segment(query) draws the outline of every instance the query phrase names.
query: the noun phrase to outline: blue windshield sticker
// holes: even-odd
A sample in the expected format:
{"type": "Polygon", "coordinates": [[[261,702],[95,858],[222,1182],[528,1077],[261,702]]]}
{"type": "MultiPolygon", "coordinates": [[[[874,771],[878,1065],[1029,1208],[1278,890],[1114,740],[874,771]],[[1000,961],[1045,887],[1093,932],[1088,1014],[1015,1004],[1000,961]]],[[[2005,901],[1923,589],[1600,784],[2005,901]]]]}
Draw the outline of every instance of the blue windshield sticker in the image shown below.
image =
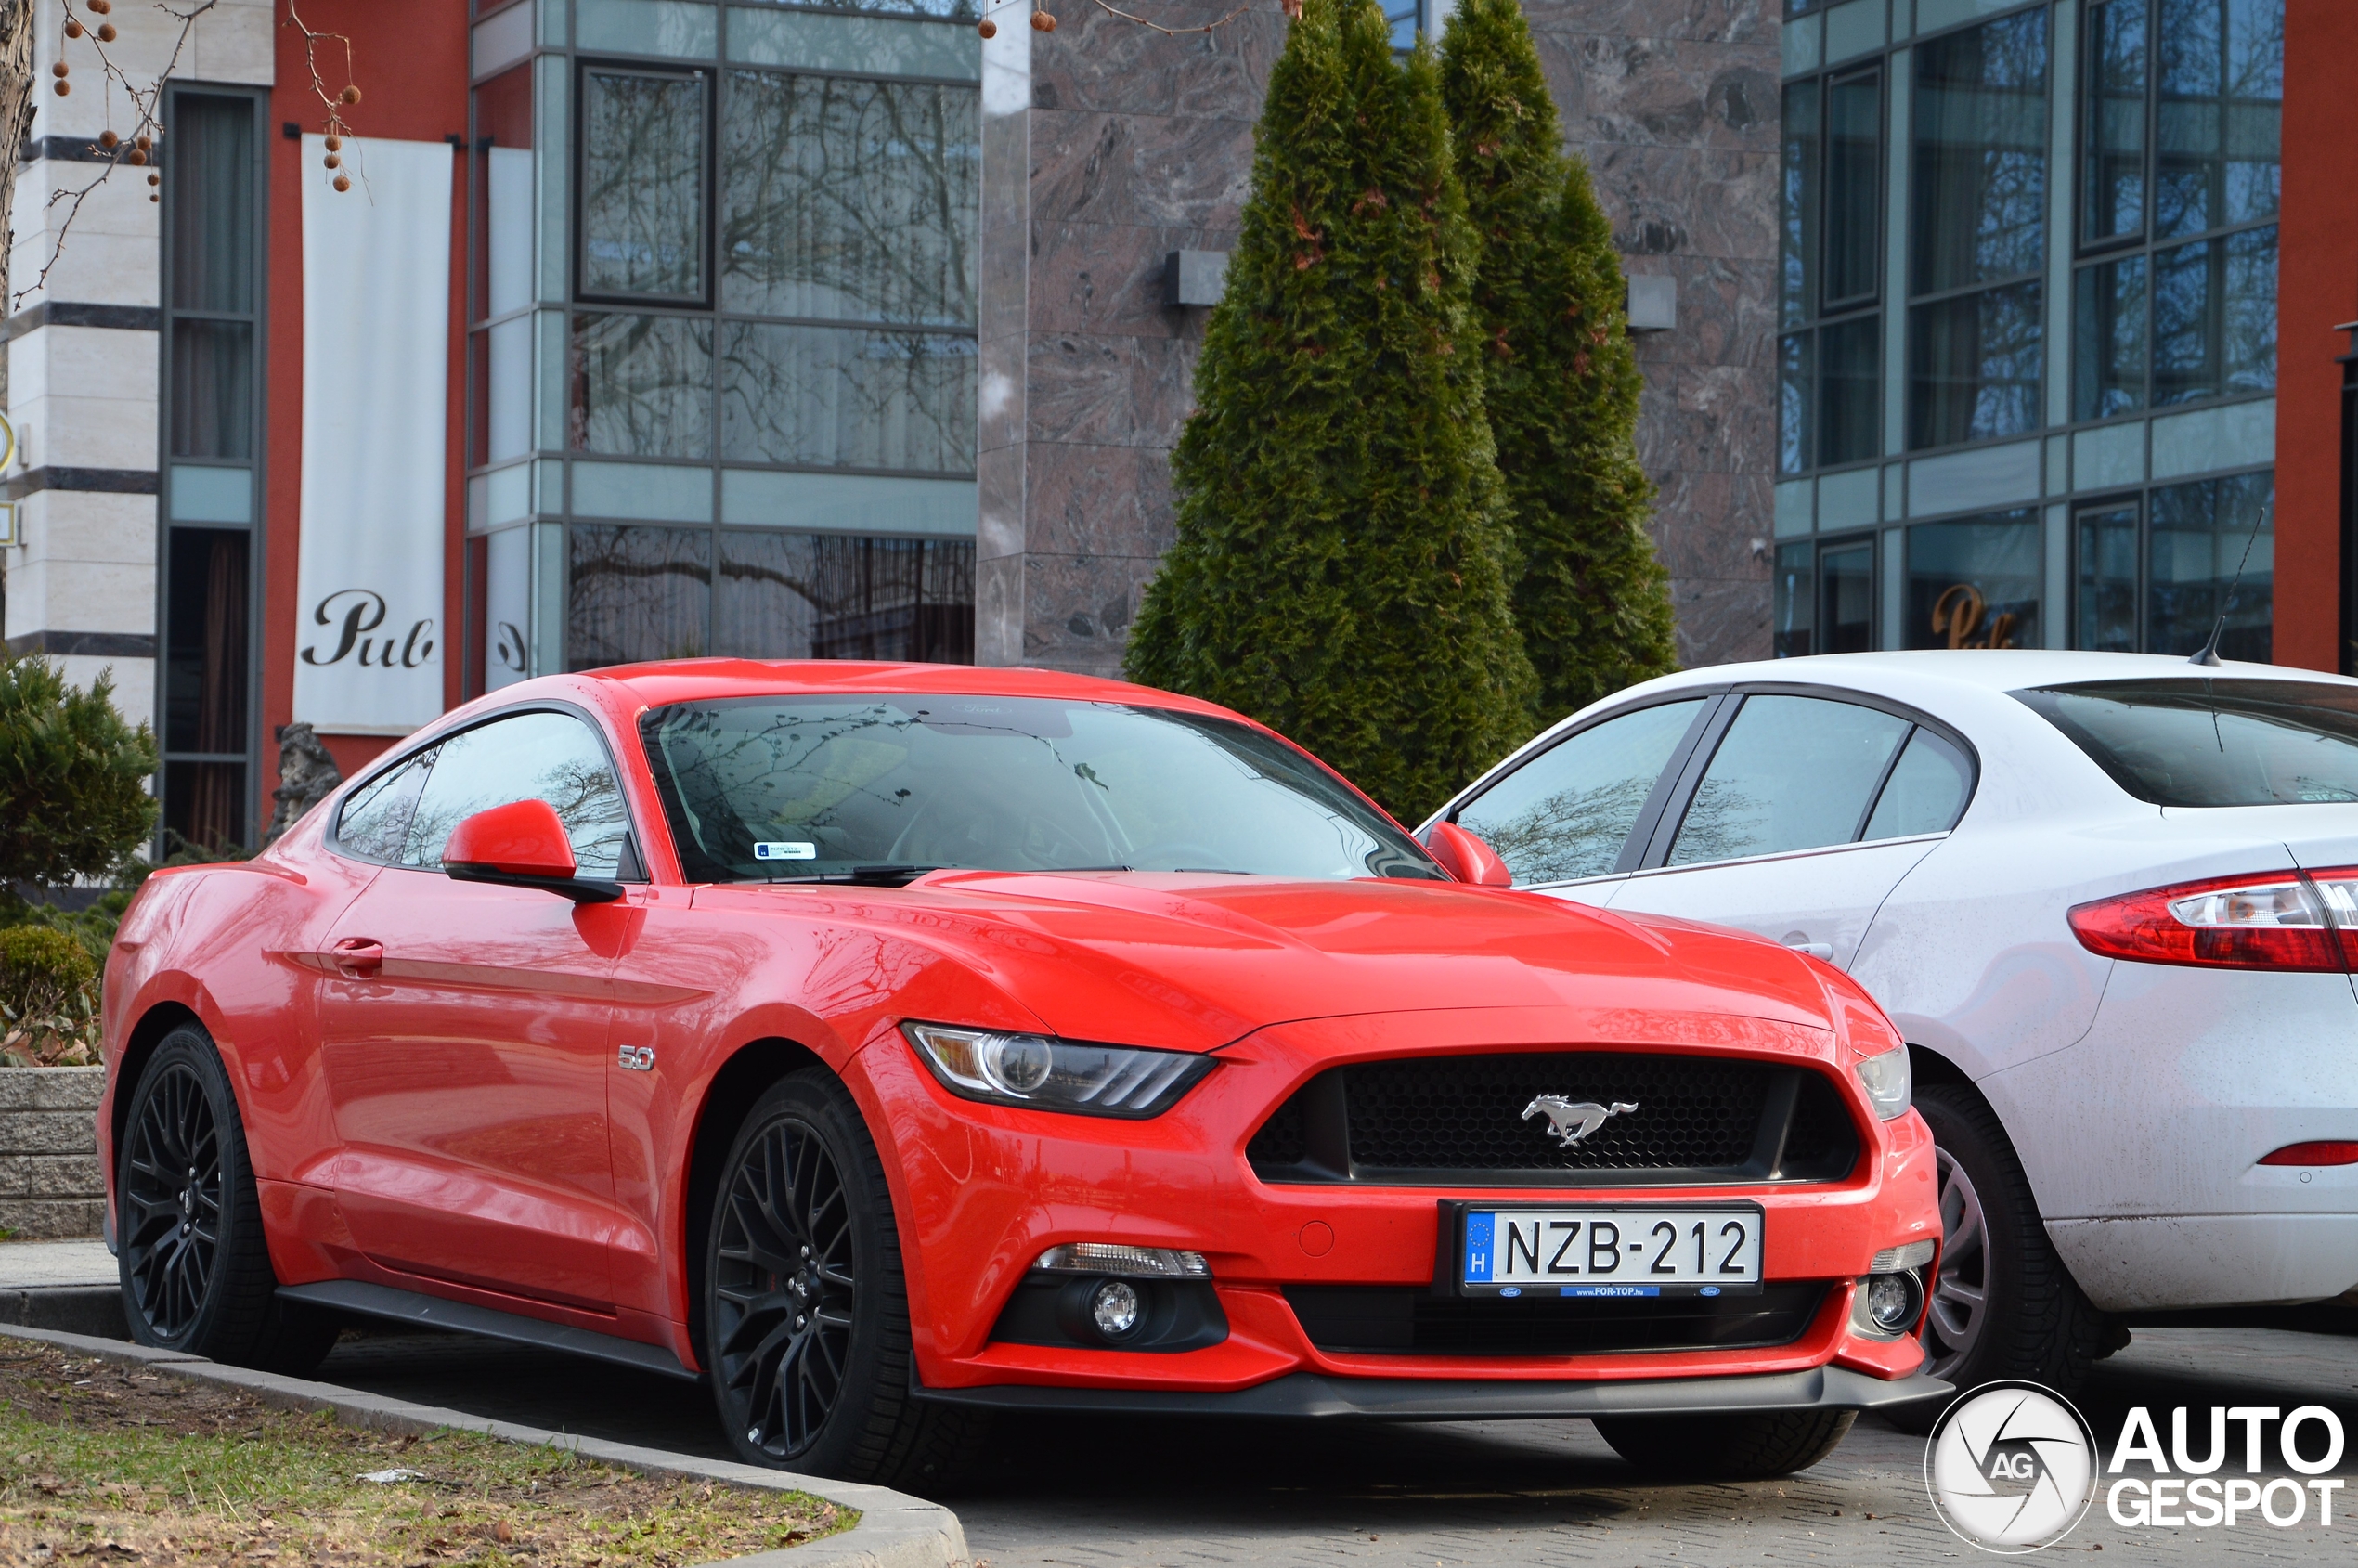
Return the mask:
{"type": "Polygon", "coordinates": [[[759,861],[810,861],[816,859],[816,844],[809,842],[780,841],[757,841],[754,846],[755,860],[759,861]]]}

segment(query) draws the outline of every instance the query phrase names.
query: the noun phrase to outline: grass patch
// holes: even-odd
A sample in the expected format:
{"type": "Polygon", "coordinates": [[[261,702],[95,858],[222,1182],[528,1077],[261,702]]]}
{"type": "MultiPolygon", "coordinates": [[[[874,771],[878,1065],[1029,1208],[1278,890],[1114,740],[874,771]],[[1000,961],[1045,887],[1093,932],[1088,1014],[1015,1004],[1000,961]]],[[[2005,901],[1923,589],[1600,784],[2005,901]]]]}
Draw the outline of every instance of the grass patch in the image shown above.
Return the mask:
{"type": "Polygon", "coordinates": [[[121,1364],[75,1358],[37,1343],[0,1338],[0,1563],[331,1565],[335,1568],[460,1564],[547,1568],[672,1567],[794,1546],[850,1526],[858,1515],[804,1493],[769,1492],[641,1475],[548,1447],[529,1447],[458,1431],[404,1438],[336,1424],[331,1416],[278,1410],[241,1392],[121,1364]]]}

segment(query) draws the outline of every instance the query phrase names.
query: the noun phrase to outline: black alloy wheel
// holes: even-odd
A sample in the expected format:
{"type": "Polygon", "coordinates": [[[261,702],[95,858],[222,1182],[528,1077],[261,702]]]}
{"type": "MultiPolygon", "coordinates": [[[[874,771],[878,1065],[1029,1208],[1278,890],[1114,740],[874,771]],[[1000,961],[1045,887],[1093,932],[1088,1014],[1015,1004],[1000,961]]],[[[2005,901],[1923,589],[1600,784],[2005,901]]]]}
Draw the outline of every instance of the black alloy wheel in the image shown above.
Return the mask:
{"type": "Polygon", "coordinates": [[[279,1299],[241,1118],[227,1073],[205,1031],[191,1023],[175,1030],[159,1043],[129,1094],[115,1182],[120,1279],[127,1326],[141,1343],[294,1376],[313,1370],[332,1346],[341,1327],[330,1315],[279,1299]]]}
{"type": "Polygon", "coordinates": [[[940,1485],[959,1468],[981,1422],[968,1412],[912,1398],[912,1349],[902,1258],[880,1159],[849,1095],[830,1073],[813,1068],[783,1079],[758,1100],[734,1139],[719,1177],[707,1244],[705,1281],[708,1371],[723,1427],[737,1453],[751,1462],[875,1483],[940,1485]]]}
{"type": "Polygon", "coordinates": [[[139,1320],[163,1343],[187,1337],[211,1295],[219,1247],[224,1199],[219,1124],[194,1065],[184,1058],[154,1065],[142,1083],[139,1105],[127,1129],[120,1191],[123,1276],[139,1320]]]}

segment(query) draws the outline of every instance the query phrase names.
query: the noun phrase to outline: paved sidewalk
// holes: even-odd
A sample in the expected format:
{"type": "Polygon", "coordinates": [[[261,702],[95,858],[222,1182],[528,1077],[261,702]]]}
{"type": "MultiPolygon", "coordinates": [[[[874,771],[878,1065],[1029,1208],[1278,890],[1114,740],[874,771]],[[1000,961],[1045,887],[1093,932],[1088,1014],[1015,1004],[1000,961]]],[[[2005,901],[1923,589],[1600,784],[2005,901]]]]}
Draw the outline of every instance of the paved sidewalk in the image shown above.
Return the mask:
{"type": "Polygon", "coordinates": [[[119,1281],[116,1261],[101,1241],[95,1240],[0,1242],[0,1291],[75,1287],[116,1287],[119,1281]]]}

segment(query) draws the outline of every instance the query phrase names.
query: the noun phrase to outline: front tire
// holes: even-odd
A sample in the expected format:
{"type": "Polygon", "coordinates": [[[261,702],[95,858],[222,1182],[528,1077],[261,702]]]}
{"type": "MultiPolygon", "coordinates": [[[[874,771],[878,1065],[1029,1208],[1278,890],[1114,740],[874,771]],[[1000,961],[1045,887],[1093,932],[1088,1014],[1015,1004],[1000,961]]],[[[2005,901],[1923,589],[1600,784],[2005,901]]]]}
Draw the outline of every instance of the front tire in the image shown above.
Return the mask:
{"type": "Polygon", "coordinates": [[[709,1375],[723,1429],[747,1462],[886,1485],[940,1485],[958,1468],[978,1429],[978,1417],[911,1396],[913,1356],[903,1262],[881,1160],[848,1092],[823,1069],[805,1069],[779,1082],[758,1099],[733,1141],[721,1173],[708,1237],[705,1276],[709,1375]]]}
{"type": "Polygon", "coordinates": [[[1652,1476],[1696,1480],[1751,1480],[1773,1478],[1807,1469],[1827,1458],[1848,1433],[1857,1419],[1853,1411],[1801,1410],[1726,1416],[1600,1417],[1593,1421],[1600,1436],[1625,1459],[1652,1476]]]}
{"type": "MultiPolygon", "coordinates": [[[[1928,1372],[1954,1384],[1961,1394],[1991,1380],[2033,1381],[2070,1397],[2106,1347],[2106,1320],[2075,1283],[2046,1234],[2026,1175],[2001,1122],[1978,1095],[1963,1085],[1944,1083],[1919,1087],[1914,1102],[1934,1134],[1944,1242],[1924,1330],[1928,1372]]],[[[1928,1431],[1939,1409],[1936,1406],[1904,1407],[1893,1419],[1908,1430],[1928,1431]]]]}
{"type": "Polygon", "coordinates": [[[119,1275],[127,1326],[137,1342],[298,1377],[315,1368],[337,1338],[337,1322],[314,1309],[279,1300],[240,1111],[227,1073],[207,1034],[192,1023],[172,1030],[149,1057],[130,1097],[118,1168],[119,1275]]]}

